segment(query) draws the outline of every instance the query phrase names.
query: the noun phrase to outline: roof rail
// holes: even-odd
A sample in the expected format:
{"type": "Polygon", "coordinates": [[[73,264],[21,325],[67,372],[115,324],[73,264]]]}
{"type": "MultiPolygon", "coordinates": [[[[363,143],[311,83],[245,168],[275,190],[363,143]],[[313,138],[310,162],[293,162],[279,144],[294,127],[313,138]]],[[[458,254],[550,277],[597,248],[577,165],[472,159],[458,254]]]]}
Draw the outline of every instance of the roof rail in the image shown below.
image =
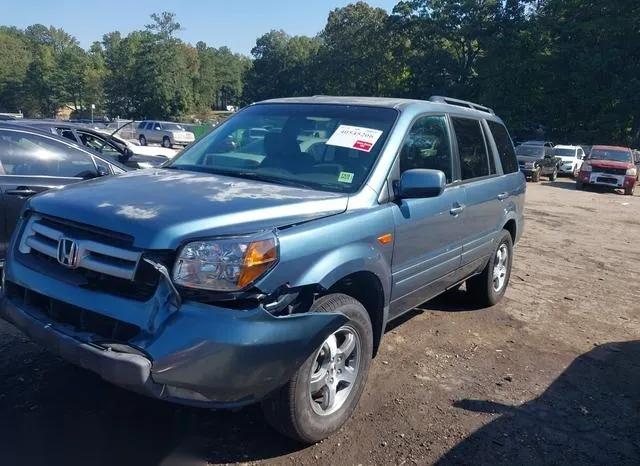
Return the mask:
{"type": "Polygon", "coordinates": [[[469,108],[492,114],[496,114],[491,108],[484,106],[468,101],[448,97],[440,96],[431,96],[428,101],[434,102],[460,106],[469,108]]]}

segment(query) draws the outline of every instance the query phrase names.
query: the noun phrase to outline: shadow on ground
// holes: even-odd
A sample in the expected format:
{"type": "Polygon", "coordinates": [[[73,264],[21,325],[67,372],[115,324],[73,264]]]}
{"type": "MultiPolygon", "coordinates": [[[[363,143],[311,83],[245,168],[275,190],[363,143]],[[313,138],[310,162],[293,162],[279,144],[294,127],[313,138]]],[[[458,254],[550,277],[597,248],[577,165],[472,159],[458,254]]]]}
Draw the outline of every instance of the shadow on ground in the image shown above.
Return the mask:
{"type": "MultiPolygon", "coordinates": [[[[597,194],[616,194],[624,196],[624,191],[621,189],[616,189],[605,186],[595,185],[588,185],[584,191],[585,192],[597,194]]],[[[575,182],[571,180],[563,180],[559,181],[555,181],[541,182],[540,185],[546,186],[568,190],[577,191],[577,186],[575,182]]]]}
{"type": "Polygon", "coordinates": [[[486,400],[458,400],[453,406],[469,411],[500,414],[499,418],[485,426],[464,440],[440,459],[438,464],[511,465],[563,464],[588,465],[595,464],[640,465],[640,340],[632,342],[604,344],[577,358],[540,397],[519,406],[508,406],[486,400]]]}
{"type": "Polygon", "coordinates": [[[556,181],[544,181],[540,182],[541,185],[568,190],[573,190],[573,191],[577,190],[576,183],[572,180],[561,179],[556,181]]]}
{"type": "Polygon", "coordinates": [[[16,338],[0,346],[3,359],[0,363],[0,465],[136,465],[185,465],[213,463],[243,462],[277,457],[299,450],[301,446],[279,435],[267,425],[258,407],[250,407],[238,412],[215,412],[194,408],[186,408],[146,398],[112,386],[90,373],[70,365],[28,342],[16,338]],[[10,351],[9,346],[21,345],[19,351],[10,351]]]}

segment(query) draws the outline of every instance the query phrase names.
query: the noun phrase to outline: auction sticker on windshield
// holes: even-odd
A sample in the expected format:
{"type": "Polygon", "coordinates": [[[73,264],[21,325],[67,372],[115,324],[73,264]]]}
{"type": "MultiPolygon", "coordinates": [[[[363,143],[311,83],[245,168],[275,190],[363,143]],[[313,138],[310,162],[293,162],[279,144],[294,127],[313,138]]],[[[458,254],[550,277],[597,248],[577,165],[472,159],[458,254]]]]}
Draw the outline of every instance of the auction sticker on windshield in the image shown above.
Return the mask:
{"type": "Polygon", "coordinates": [[[340,125],[326,143],[328,145],[360,150],[366,152],[370,152],[380,137],[383,133],[383,131],[360,127],[345,125],[340,125]]]}

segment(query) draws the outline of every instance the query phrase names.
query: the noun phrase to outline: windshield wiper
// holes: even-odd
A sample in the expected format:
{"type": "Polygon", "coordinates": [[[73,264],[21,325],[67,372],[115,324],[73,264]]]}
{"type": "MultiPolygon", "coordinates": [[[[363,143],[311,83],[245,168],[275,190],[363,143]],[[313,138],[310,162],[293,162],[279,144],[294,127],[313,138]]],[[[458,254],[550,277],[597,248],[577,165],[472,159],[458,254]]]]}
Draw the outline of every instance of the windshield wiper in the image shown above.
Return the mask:
{"type": "Polygon", "coordinates": [[[236,176],[242,178],[276,184],[280,184],[292,187],[296,187],[306,189],[312,189],[309,185],[293,180],[271,176],[266,175],[255,172],[231,172],[228,176],[236,176]]]}
{"type": "Polygon", "coordinates": [[[269,183],[278,184],[306,189],[313,189],[313,187],[307,184],[285,178],[266,175],[251,171],[242,171],[222,169],[197,165],[170,165],[162,168],[168,169],[190,171],[226,176],[265,182],[269,183]]]}

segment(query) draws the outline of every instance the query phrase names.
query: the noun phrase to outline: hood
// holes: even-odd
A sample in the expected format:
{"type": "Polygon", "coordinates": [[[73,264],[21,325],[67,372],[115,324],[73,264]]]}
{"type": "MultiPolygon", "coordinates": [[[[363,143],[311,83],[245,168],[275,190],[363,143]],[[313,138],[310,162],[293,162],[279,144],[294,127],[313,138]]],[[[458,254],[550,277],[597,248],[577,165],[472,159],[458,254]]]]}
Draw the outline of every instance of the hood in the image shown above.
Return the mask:
{"type": "Polygon", "coordinates": [[[596,159],[592,160],[586,160],[592,167],[601,168],[626,169],[631,168],[635,166],[632,162],[623,162],[607,160],[599,160],[596,159]]]}
{"type": "Polygon", "coordinates": [[[555,157],[562,160],[564,162],[572,162],[576,160],[576,157],[574,156],[564,156],[554,155],[554,157],[555,157]]]}
{"type": "Polygon", "coordinates": [[[248,234],[265,229],[285,226],[343,212],[347,209],[348,195],[296,188],[269,183],[208,174],[160,169],[148,169],[71,185],[58,190],[46,192],[31,199],[28,208],[40,213],[90,225],[131,236],[136,247],[144,249],[175,249],[185,240],[212,236],[248,234]]]}

